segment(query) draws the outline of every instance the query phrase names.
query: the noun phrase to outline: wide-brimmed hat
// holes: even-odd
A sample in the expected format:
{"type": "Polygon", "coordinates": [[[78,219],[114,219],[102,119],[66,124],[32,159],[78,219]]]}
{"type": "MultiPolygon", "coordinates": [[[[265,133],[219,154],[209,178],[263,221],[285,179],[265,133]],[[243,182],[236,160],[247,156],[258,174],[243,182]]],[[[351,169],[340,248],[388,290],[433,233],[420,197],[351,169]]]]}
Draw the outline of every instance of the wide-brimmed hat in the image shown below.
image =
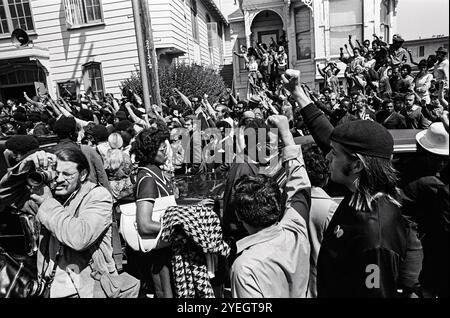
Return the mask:
{"type": "Polygon", "coordinates": [[[416,140],[419,145],[426,150],[434,154],[446,156],[449,156],[449,134],[445,129],[443,123],[439,122],[431,124],[427,130],[424,130],[416,134],[416,140]]]}
{"type": "Polygon", "coordinates": [[[443,47],[439,47],[437,51],[434,52],[439,53],[448,54],[448,50],[447,49],[443,47]]]}

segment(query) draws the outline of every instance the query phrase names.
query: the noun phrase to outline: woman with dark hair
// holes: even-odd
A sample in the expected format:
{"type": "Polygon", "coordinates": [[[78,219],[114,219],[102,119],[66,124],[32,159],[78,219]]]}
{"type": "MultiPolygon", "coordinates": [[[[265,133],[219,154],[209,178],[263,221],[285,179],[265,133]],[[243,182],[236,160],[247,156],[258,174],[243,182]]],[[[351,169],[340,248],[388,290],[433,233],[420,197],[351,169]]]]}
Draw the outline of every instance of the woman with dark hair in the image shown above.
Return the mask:
{"type": "MultiPolygon", "coordinates": [[[[165,177],[160,167],[163,166],[167,159],[167,146],[166,141],[170,135],[166,127],[162,126],[146,128],[137,135],[130,152],[139,166],[134,190],[136,202],[136,222],[137,230],[142,239],[157,239],[161,231],[161,225],[159,221],[155,221],[153,214],[157,213],[154,208],[158,207],[158,212],[163,210],[162,204],[167,206],[176,205],[174,197],[172,186],[165,177]]],[[[130,250],[127,252],[130,269],[136,271],[135,276],[140,278],[144,289],[148,283],[153,285],[155,296],[158,298],[173,298],[170,268],[171,253],[168,247],[162,248],[155,248],[147,253],[141,251],[137,252],[130,250]]]]}
{"type": "Polygon", "coordinates": [[[425,105],[430,104],[431,100],[429,91],[433,77],[428,71],[427,60],[423,59],[419,62],[418,66],[419,68],[419,72],[414,79],[415,89],[415,91],[420,98],[425,101],[425,105]]]}

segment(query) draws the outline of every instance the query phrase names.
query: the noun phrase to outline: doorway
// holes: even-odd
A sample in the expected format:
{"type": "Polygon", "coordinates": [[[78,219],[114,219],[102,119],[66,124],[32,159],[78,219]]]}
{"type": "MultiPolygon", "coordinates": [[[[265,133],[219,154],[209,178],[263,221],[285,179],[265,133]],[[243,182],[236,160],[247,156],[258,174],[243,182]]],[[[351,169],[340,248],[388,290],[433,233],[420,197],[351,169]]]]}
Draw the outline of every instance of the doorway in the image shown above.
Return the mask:
{"type": "Polygon", "coordinates": [[[0,90],[1,90],[0,94],[2,102],[5,103],[9,99],[13,99],[17,101],[19,103],[25,103],[26,101],[24,96],[24,92],[26,92],[29,97],[31,98],[36,95],[36,89],[34,84],[27,84],[23,85],[19,85],[11,87],[4,87],[0,86],[0,90]]]}

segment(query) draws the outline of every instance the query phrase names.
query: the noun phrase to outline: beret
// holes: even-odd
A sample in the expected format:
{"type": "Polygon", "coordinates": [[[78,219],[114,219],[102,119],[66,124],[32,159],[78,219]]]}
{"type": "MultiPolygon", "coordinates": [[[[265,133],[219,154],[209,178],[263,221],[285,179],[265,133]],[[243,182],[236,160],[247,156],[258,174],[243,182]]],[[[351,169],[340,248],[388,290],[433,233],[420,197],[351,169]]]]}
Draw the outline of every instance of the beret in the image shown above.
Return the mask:
{"type": "Polygon", "coordinates": [[[385,127],[375,122],[367,120],[358,120],[345,123],[338,126],[334,129],[331,135],[331,140],[340,144],[346,148],[359,154],[379,158],[390,159],[393,152],[394,141],[392,136],[385,127]]]}

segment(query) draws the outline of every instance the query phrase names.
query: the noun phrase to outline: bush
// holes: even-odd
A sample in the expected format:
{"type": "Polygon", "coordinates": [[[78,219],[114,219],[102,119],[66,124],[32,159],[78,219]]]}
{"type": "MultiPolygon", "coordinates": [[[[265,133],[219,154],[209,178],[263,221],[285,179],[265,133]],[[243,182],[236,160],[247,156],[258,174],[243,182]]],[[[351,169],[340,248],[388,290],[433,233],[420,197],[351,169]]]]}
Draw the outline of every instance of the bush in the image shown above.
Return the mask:
{"type": "MultiPolygon", "coordinates": [[[[178,104],[184,108],[184,104],[181,100],[178,94],[174,93],[172,89],[177,88],[185,95],[190,98],[195,96],[201,98],[205,93],[209,95],[208,99],[211,104],[218,101],[218,99],[226,94],[226,86],[221,76],[215,70],[202,66],[194,64],[174,63],[159,67],[159,76],[161,101],[170,107],[174,106],[169,96],[174,96],[178,104]]],[[[130,78],[122,82],[122,89],[131,89],[138,94],[142,99],[142,86],[139,72],[133,72],[130,78]]]]}

